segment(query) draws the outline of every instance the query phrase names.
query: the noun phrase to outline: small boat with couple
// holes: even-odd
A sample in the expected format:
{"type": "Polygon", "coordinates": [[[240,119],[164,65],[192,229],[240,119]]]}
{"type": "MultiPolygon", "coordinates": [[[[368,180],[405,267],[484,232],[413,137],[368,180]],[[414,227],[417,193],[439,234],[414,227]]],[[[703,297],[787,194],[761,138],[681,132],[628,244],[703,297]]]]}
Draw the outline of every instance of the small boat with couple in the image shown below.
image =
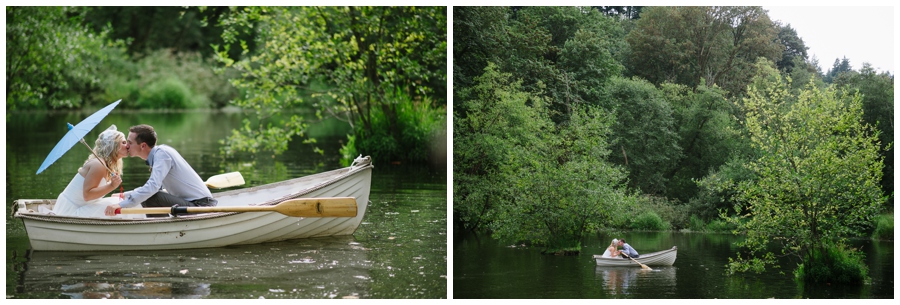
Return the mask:
{"type": "Polygon", "coordinates": [[[77,171],[69,184],[56,199],[20,199],[15,201],[14,216],[23,221],[32,250],[51,251],[107,251],[189,249],[260,243],[303,238],[353,234],[361,222],[367,208],[373,169],[371,158],[359,156],[349,167],[282,181],[212,194],[209,188],[231,187],[244,184],[243,178],[236,172],[213,176],[205,182],[176,149],[164,144],[157,145],[158,135],[152,126],[142,124],[129,127],[127,137],[114,124],[99,134],[93,148],[84,141],[85,135],[119,104],[119,100],[94,113],[76,125],[68,124],[68,131],[46,157],[36,173],[41,173],[79,142],[91,151],[87,159],[77,171]],[[140,157],[150,167],[151,175],[145,184],[126,193],[121,185],[122,161],[124,157],[140,157]],[[105,197],[118,187],[120,193],[105,197]]]}
{"type": "Polygon", "coordinates": [[[88,159],[57,199],[20,199],[15,201],[15,217],[23,221],[32,250],[45,251],[108,251],[188,249],[260,243],[303,238],[353,234],[362,221],[368,204],[373,166],[370,157],[359,157],[348,167],[263,185],[212,193],[207,189],[231,187],[245,184],[239,172],[216,175],[204,182],[177,151],[165,145],[155,145],[156,134],[150,125],[140,125],[130,128],[128,140],[114,125],[100,135],[88,159]],[[121,158],[127,155],[140,156],[151,168],[151,176],[147,183],[133,191],[105,196],[121,183],[121,158]],[[203,198],[191,201],[182,197],[192,192],[203,198]],[[151,140],[138,140],[145,133],[151,140]],[[211,201],[216,204],[202,204],[211,201]]]}
{"type": "MultiPolygon", "coordinates": [[[[368,204],[373,166],[369,157],[361,157],[348,167],[273,183],[214,193],[213,197],[219,202],[215,207],[186,208],[185,214],[167,217],[88,217],[55,215],[52,211],[58,200],[44,199],[21,199],[16,201],[15,217],[23,220],[32,250],[49,251],[103,251],[189,249],[260,243],[313,237],[351,235],[361,223],[368,204]],[[352,213],[345,213],[343,204],[337,207],[327,201],[333,198],[350,198],[352,213]],[[190,209],[210,209],[197,214],[190,209]]],[[[133,211],[170,208],[134,208],[133,211]]],[[[216,179],[210,178],[207,183],[216,179]]]]}
{"type": "Polygon", "coordinates": [[[645,269],[650,269],[646,266],[672,266],[676,259],[677,251],[677,247],[673,246],[671,249],[645,254],[640,254],[622,239],[613,239],[610,245],[602,255],[592,255],[598,266],[640,266],[645,269]]]}

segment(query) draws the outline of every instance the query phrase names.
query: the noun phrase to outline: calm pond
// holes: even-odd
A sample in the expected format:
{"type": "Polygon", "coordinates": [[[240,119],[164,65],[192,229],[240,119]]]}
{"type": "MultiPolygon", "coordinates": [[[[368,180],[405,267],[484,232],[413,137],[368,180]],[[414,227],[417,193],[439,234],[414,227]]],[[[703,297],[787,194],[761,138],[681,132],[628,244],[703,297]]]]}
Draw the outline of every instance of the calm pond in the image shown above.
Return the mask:
{"type": "MultiPolygon", "coordinates": [[[[431,166],[396,165],[387,160],[375,160],[369,207],[361,225],[352,236],[306,239],[264,244],[193,250],[113,252],[53,252],[31,251],[22,221],[11,217],[10,207],[16,199],[55,199],[68,183],[90,152],[79,143],[41,174],[35,175],[37,168],[65,131],[65,122],[76,124],[91,113],[16,113],[6,118],[6,298],[229,298],[242,299],[327,298],[447,298],[447,165],[431,166]]],[[[219,152],[220,142],[247,117],[243,114],[206,111],[155,113],[115,110],[84,139],[92,145],[100,131],[115,123],[127,136],[127,127],[142,123],[154,125],[160,138],[159,143],[175,147],[204,179],[217,174],[240,171],[249,187],[340,168],[338,151],[348,129],[345,123],[333,120],[310,122],[309,135],[316,138],[323,155],[314,153],[312,146],[293,141],[283,155],[262,154],[227,159],[219,152]]],[[[127,190],[139,187],[149,176],[148,168],[140,158],[127,158],[124,163],[123,186],[127,190]]]]}
{"type": "Polygon", "coordinates": [[[453,236],[453,299],[482,298],[525,299],[547,298],[558,299],[621,298],[664,299],[692,299],[735,298],[745,299],[788,298],[894,298],[894,243],[864,239],[850,240],[851,244],[865,252],[872,283],[861,287],[843,287],[835,285],[826,285],[799,287],[793,280],[792,271],[796,263],[785,262],[782,269],[769,269],[763,274],[750,273],[728,276],[724,267],[737,249],[732,245],[741,238],[726,234],[664,232],[628,232],[620,234],[599,234],[582,242],[582,253],[577,256],[550,256],[540,254],[540,249],[499,243],[486,235],[453,236]],[[673,266],[661,267],[651,266],[652,271],[642,270],[640,266],[630,267],[598,267],[591,256],[601,254],[610,241],[617,237],[625,238],[639,253],[648,253],[678,247],[677,258],[673,266]]]}

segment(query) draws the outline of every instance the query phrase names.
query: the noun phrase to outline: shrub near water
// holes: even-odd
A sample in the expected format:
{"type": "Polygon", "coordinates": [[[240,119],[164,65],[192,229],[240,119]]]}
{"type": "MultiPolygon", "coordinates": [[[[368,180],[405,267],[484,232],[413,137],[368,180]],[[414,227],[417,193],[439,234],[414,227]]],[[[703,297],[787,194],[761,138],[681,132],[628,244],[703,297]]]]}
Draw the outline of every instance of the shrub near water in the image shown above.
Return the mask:
{"type": "Polygon", "coordinates": [[[794,273],[797,280],[802,282],[813,283],[861,284],[864,282],[867,277],[868,268],[863,261],[864,254],[856,249],[849,249],[842,245],[832,245],[812,250],[805,260],[794,273]]]}
{"type": "Polygon", "coordinates": [[[876,239],[893,240],[894,232],[893,214],[888,214],[886,215],[881,215],[877,216],[876,221],[876,227],[872,237],[876,239]]]}
{"type": "MultiPolygon", "coordinates": [[[[431,155],[429,151],[432,142],[441,131],[444,124],[446,109],[435,107],[429,99],[422,101],[412,101],[408,95],[400,93],[394,96],[397,100],[393,107],[397,109],[397,116],[396,127],[400,134],[392,134],[390,124],[387,117],[379,107],[372,108],[371,118],[372,132],[366,133],[362,122],[357,122],[356,136],[349,139],[348,145],[354,145],[356,150],[377,159],[387,161],[404,160],[414,163],[425,163],[431,155]]],[[[346,156],[356,157],[350,148],[345,147],[340,151],[346,156]]]]}
{"type": "Polygon", "coordinates": [[[661,231],[669,229],[669,224],[663,221],[659,215],[651,211],[640,213],[631,223],[631,228],[635,230],[644,230],[661,231]]]}
{"type": "Polygon", "coordinates": [[[188,87],[179,79],[175,77],[167,77],[152,83],[146,89],[142,90],[138,101],[138,105],[143,108],[153,108],[176,109],[196,108],[197,106],[193,100],[193,95],[188,87]]]}

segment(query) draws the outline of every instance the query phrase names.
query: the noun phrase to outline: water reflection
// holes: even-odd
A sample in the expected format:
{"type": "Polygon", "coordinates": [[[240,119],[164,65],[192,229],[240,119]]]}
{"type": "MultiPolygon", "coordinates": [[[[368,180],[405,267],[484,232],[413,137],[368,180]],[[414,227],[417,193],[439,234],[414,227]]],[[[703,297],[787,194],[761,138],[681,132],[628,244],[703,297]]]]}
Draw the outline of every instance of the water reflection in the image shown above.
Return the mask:
{"type": "Polygon", "coordinates": [[[617,267],[595,266],[595,276],[603,281],[606,291],[612,296],[626,296],[638,290],[645,291],[649,289],[656,290],[659,296],[672,293],[676,283],[676,267],[652,267],[652,270],[645,270],[639,267],[617,267]]]}
{"type": "Polygon", "coordinates": [[[117,284],[93,282],[88,282],[62,286],[62,294],[72,299],[197,299],[205,297],[210,294],[210,284],[206,283],[184,283],[148,282],[117,284]]]}
{"type": "Polygon", "coordinates": [[[98,298],[205,298],[214,290],[217,298],[356,298],[366,295],[370,289],[372,262],[368,260],[368,248],[351,236],[305,239],[285,242],[221,248],[170,251],[88,252],[31,252],[19,268],[21,273],[18,285],[20,292],[35,291],[58,293],[60,297],[93,299],[98,298]]]}

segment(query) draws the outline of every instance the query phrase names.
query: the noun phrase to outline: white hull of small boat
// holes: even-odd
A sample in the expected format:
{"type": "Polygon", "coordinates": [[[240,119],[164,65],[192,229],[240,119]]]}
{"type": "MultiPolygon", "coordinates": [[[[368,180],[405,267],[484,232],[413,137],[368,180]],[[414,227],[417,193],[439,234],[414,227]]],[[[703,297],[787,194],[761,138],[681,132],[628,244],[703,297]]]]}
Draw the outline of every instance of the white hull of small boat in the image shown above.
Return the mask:
{"type": "MultiPolygon", "coordinates": [[[[637,258],[635,260],[647,266],[672,266],[676,259],[677,251],[677,247],[674,246],[670,249],[641,255],[637,258]]],[[[594,260],[595,258],[597,266],[628,266],[641,267],[629,258],[614,258],[604,257],[600,255],[593,255],[594,260]]]]}
{"type": "Polygon", "coordinates": [[[359,159],[350,167],[284,181],[214,194],[219,206],[275,205],[285,200],[297,198],[341,197],[355,197],[358,209],[356,217],[289,217],[276,212],[211,213],[172,217],[135,219],[64,217],[39,212],[51,209],[56,200],[17,200],[18,208],[15,216],[23,220],[32,249],[43,251],[106,251],[184,249],[218,247],[233,245],[252,244],[303,238],[353,234],[361,222],[368,204],[373,166],[369,157],[359,159]]]}

